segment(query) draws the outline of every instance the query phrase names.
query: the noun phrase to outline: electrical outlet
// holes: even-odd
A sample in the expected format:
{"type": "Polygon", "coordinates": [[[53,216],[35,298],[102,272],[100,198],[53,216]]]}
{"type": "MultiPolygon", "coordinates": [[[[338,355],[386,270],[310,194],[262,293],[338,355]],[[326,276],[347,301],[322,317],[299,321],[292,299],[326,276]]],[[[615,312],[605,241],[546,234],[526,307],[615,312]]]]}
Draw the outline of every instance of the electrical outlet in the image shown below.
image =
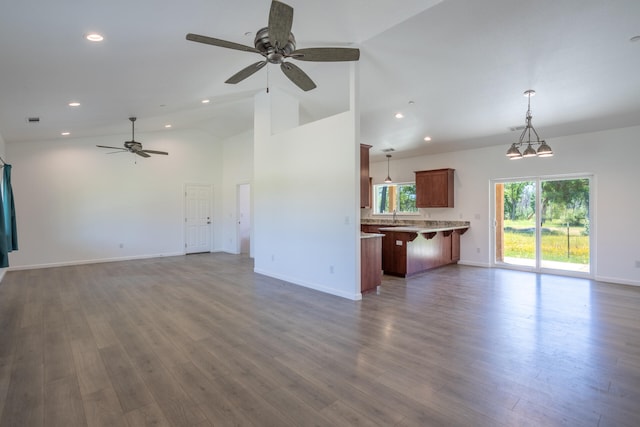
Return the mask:
{"type": "Polygon", "coordinates": [[[272,262],[275,261],[275,256],[273,253],[271,256],[271,260],[272,262]]]}
{"type": "Polygon", "coordinates": [[[480,248],[478,248],[480,247],[476,248],[476,251],[479,255],[480,251],[480,248]]]}
{"type": "Polygon", "coordinates": [[[335,266],[331,265],[330,264],[329,269],[330,274],[334,274],[334,267],[335,266]]]}
{"type": "Polygon", "coordinates": [[[635,262],[635,266],[636,268],[640,268],[640,260],[636,260],[635,262]]]}
{"type": "Polygon", "coordinates": [[[119,245],[119,249],[120,247],[122,249],[124,246],[123,242],[122,244],[121,242],[119,245]]]}

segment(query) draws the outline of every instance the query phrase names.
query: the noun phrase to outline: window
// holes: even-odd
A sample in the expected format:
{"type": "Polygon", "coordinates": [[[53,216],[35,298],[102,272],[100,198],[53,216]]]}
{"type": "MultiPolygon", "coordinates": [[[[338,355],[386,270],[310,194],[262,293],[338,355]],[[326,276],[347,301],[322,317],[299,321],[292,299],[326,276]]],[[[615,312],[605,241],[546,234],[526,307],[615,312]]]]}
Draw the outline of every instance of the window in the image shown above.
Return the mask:
{"type": "Polygon", "coordinates": [[[397,183],[395,184],[382,184],[374,185],[374,189],[373,214],[391,214],[395,212],[399,214],[410,214],[419,212],[416,206],[416,187],[415,183],[397,183]]]}

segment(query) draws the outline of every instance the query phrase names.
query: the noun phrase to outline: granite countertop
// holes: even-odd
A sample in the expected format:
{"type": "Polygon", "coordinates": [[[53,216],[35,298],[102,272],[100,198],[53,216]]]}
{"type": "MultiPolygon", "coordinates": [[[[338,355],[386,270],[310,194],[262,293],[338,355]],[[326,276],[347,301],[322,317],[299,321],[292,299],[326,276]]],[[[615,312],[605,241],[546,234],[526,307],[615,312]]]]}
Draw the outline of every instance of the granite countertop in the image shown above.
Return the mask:
{"type": "MultiPolygon", "coordinates": [[[[407,228],[431,229],[435,228],[449,230],[447,229],[466,228],[470,228],[470,221],[459,221],[437,220],[422,220],[400,219],[395,220],[389,219],[363,218],[361,220],[361,224],[368,225],[379,225],[398,228],[400,227],[407,228]]],[[[439,230],[430,230],[433,231],[441,231],[439,230]]]]}
{"type": "Polygon", "coordinates": [[[422,233],[426,233],[443,231],[447,231],[459,229],[465,229],[469,228],[469,225],[453,225],[451,226],[438,226],[426,227],[404,226],[400,226],[382,227],[378,229],[381,231],[406,232],[422,233]]]}
{"type": "Polygon", "coordinates": [[[376,233],[369,233],[361,232],[360,236],[362,240],[363,239],[380,237],[384,237],[384,234],[376,233]]]}

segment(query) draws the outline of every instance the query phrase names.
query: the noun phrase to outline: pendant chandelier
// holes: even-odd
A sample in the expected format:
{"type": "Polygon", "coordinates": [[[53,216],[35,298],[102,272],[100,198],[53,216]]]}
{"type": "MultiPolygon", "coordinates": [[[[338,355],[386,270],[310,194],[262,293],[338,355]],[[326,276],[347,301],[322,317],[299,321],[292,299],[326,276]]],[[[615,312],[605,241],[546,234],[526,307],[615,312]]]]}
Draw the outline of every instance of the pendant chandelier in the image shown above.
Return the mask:
{"type": "Polygon", "coordinates": [[[540,140],[539,135],[533,127],[531,123],[532,116],[530,106],[530,98],[535,95],[535,90],[527,90],[523,94],[528,97],[528,109],[526,115],[526,125],[517,143],[513,143],[506,153],[507,157],[512,160],[516,159],[520,159],[524,157],[549,157],[553,156],[553,152],[550,146],[544,140],[540,140]],[[526,147],[522,153],[519,149],[526,145],[526,147]],[[535,139],[532,139],[532,132],[535,137],[535,139]],[[534,145],[538,147],[536,151],[534,145]]]}
{"type": "Polygon", "coordinates": [[[386,155],[387,159],[388,172],[387,176],[384,181],[386,183],[392,183],[392,180],[389,173],[389,165],[390,159],[392,156],[388,154],[386,155]]]}

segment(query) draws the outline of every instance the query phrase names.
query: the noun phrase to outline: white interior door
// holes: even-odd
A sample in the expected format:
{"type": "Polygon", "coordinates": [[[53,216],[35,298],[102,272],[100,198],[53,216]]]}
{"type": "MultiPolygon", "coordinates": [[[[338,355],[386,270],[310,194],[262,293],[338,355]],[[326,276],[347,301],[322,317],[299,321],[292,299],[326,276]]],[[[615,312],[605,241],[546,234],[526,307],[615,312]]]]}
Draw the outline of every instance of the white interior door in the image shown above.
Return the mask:
{"type": "Polygon", "coordinates": [[[211,251],[211,232],[212,222],[211,218],[212,204],[212,189],[211,185],[205,184],[185,184],[185,254],[198,253],[211,251]]]}

